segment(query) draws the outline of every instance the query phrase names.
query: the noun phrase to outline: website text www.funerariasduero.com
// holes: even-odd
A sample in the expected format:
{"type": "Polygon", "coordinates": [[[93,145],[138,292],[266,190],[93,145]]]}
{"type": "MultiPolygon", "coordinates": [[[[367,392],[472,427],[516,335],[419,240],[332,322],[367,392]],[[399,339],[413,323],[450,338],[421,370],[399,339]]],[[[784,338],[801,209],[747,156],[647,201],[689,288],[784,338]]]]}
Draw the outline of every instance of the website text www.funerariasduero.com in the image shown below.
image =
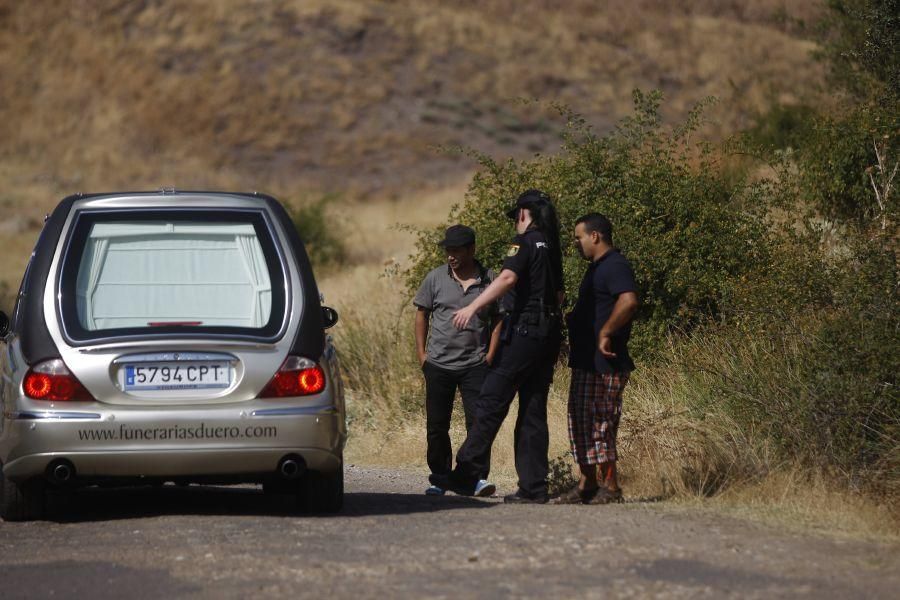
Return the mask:
{"type": "Polygon", "coordinates": [[[84,429],[78,430],[78,436],[80,441],[123,441],[140,440],[144,441],[187,440],[259,439],[277,438],[277,426],[210,426],[203,423],[188,427],[178,425],[166,427],[133,427],[122,423],[116,428],[92,429],[84,429]]]}

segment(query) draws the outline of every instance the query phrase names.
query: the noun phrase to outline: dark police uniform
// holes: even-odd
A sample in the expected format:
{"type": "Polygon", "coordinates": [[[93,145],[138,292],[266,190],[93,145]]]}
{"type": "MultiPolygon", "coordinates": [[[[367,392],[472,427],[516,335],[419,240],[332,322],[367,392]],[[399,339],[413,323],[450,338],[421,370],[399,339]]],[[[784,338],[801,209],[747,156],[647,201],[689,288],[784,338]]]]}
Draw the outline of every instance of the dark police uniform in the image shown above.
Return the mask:
{"type": "Polygon", "coordinates": [[[557,293],[562,287],[561,274],[554,274],[547,240],[539,230],[529,230],[515,239],[501,268],[513,271],[518,277],[515,287],[503,297],[502,304],[505,312],[500,347],[483,384],[476,408],[476,420],[465,441],[457,453],[457,466],[450,479],[459,487],[466,489],[473,486],[479,474],[488,469],[491,448],[517,391],[519,395],[519,410],[515,428],[515,462],[519,480],[520,495],[530,498],[542,499],[547,497],[548,452],[547,399],[561,340],[557,293]]]}

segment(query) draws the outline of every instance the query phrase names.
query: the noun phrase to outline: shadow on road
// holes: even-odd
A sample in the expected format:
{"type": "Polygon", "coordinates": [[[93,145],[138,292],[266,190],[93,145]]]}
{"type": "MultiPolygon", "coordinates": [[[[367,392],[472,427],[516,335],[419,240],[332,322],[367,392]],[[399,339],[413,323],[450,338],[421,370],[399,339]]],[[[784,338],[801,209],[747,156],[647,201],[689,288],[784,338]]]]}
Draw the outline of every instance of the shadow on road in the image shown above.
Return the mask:
{"type": "Polygon", "coordinates": [[[492,502],[457,496],[431,497],[419,494],[368,492],[345,492],[343,511],[336,514],[322,514],[304,513],[297,509],[295,499],[289,495],[272,495],[263,493],[260,488],[223,486],[194,486],[182,487],[168,485],[163,487],[90,488],[69,492],[52,494],[48,503],[47,520],[65,523],[103,521],[174,515],[293,516],[343,518],[352,517],[425,513],[461,509],[484,509],[493,506],[492,502]]]}
{"type": "Polygon", "coordinates": [[[64,560],[30,564],[0,564],[0,587],[3,591],[3,600],[10,600],[58,597],[101,599],[177,597],[202,593],[203,589],[200,585],[181,581],[171,575],[168,570],[152,568],[140,569],[105,561],[89,561],[64,560]]]}

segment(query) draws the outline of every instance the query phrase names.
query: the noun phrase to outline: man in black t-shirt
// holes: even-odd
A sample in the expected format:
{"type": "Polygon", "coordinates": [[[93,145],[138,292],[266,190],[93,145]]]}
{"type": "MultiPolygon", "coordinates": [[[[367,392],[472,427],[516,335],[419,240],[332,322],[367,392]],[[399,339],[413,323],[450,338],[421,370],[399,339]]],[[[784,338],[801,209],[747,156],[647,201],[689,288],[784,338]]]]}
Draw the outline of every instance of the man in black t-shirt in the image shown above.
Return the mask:
{"type": "Polygon", "coordinates": [[[612,225],[606,217],[598,213],[590,213],[578,219],[575,229],[575,243],[580,253],[590,264],[581,283],[575,307],[567,317],[572,375],[568,406],[570,439],[573,455],[581,470],[581,478],[577,486],[556,499],[557,503],[591,503],[602,504],[621,500],[622,496],[616,477],[616,437],[622,406],[622,392],[634,367],[627,348],[632,319],[638,306],[634,276],[629,262],[612,245],[612,225]]]}

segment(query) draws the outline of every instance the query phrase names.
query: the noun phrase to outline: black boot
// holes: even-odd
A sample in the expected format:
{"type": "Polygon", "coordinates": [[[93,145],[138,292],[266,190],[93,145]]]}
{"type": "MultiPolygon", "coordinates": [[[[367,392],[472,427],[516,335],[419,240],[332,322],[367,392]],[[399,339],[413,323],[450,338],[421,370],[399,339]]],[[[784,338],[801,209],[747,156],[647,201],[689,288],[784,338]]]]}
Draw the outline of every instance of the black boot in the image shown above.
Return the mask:
{"type": "Polygon", "coordinates": [[[516,493],[505,496],[503,501],[506,503],[521,504],[544,504],[548,502],[549,496],[545,494],[532,496],[525,493],[520,489],[516,493]]]}

